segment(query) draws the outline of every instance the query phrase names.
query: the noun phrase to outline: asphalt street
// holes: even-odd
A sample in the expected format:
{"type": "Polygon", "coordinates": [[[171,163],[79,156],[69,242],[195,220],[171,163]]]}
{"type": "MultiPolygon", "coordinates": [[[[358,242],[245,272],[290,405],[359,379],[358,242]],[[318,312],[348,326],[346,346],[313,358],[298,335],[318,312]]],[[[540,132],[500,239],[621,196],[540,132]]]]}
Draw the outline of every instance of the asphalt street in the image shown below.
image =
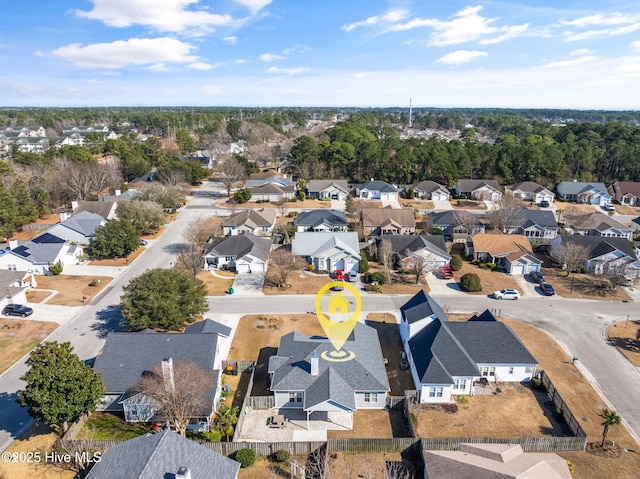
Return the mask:
{"type": "MultiPolygon", "coordinates": [[[[612,346],[606,340],[605,333],[608,326],[627,317],[639,319],[638,304],[630,303],[536,297],[507,302],[497,301],[486,297],[433,294],[434,298],[446,309],[456,312],[481,312],[488,308],[493,308],[502,315],[522,320],[541,328],[559,342],[568,354],[578,357],[577,365],[593,382],[614,409],[621,415],[636,437],[640,436],[640,409],[634,404],[640,387],[640,371],[634,367],[612,346]]],[[[37,319],[58,321],[61,325],[46,340],[70,341],[81,359],[90,360],[101,351],[107,332],[120,329],[120,316],[118,308],[122,287],[132,278],[150,268],[169,267],[175,259],[183,239],[181,233],[186,225],[198,217],[229,214],[211,207],[216,191],[222,191],[221,185],[209,182],[190,198],[186,207],[182,208],[175,221],[168,225],[164,234],[149,243],[146,250],[129,266],[115,272],[114,280],[89,304],[74,312],[46,305],[35,305],[37,319]]],[[[278,296],[230,296],[209,298],[210,312],[224,311],[227,322],[244,314],[304,313],[314,311],[314,295],[287,296],[286,301],[278,296]]],[[[0,451],[4,449],[25,431],[32,422],[25,409],[16,404],[16,392],[24,385],[20,378],[27,370],[23,359],[0,376],[0,451]]],[[[362,293],[362,312],[391,312],[397,316],[400,306],[410,297],[405,295],[373,295],[362,293]]]]}

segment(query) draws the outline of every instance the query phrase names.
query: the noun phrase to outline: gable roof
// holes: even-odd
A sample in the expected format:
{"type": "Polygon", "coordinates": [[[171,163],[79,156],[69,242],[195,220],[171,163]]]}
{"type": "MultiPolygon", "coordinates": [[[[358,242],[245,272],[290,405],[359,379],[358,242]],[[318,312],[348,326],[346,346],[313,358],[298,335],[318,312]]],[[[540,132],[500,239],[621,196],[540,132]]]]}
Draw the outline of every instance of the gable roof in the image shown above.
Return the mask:
{"type": "Polygon", "coordinates": [[[105,222],[105,217],[95,213],[86,210],[82,210],[59,224],[85,236],[91,236],[99,226],[105,222]]]}
{"type": "Polygon", "coordinates": [[[188,334],[201,333],[215,333],[219,335],[224,337],[228,337],[231,335],[232,329],[225,325],[216,321],[207,318],[207,319],[189,325],[185,328],[184,333],[188,334]]]}
{"type": "Polygon", "coordinates": [[[437,302],[429,295],[424,290],[420,290],[400,308],[401,314],[410,325],[415,322],[428,317],[434,315],[443,320],[448,320],[447,315],[437,302]]]}
{"type": "Polygon", "coordinates": [[[588,182],[566,181],[562,181],[557,187],[557,191],[564,196],[571,195],[577,195],[584,192],[594,189],[608,195],[607,189],[604,183],[596,182],[588,182]]]}
{"type": "Polygon", "coordinates": [[[432,221],[434,226],[455,226],[460,225],[473,226],[482,225],[483,223],[479,217],[470,213],[456,210],[448,210],[441,212],[435,212],[431,214],[432,221]],[[467,220],[471,220],[474,222],[470,225],[467,220]]]}
{"type": "Polygon", "coordinates": [[[315,227],[324,224],[330,225],[336,227],[349,225],[346,216],[346,215],[343,211],[328,209],[315,209],[317,210],[304,211],[300,212],[294,219],[294,226],[306,226],[315,227]]]}
{"type": "Polygon", "coordinates": [[[507,186],[506,189],[513,191],[520,191],[534,193],[544,192],[549,193],[553,195],[553,192],[537,183],[532,181],[525,181],[517,183],[507,186]]]}
{"type": "Polygon", "coordinates": [[[532,252],[530,241],[524,235],[512,234],[507,235],[495,232],[484,234],[480,233],[472,236],[473,245],[475,253],[481,252],[485,252],[494,257],[506,256],[514,253],[531,254],[532,252]]]}
{"type": "Polygon", "coordinates": [[[110,215],[117,206],[117,202],[112,200],[110,201],[82,201],[78,203],[78,207],[74,209],[72,217],[77,215],[81,212],[88,212],[93,213],[99,215],[104,218],[109,218],[110,215]]]}
{"type": "Polygon", "coordinates": [[[216,239],[211,242],[204,245],[204,255],[223,256],[235,256],[238,260],[250,253],[263,261],[267,261],[271,245],[271,240],[258,237],[250,233],[244,233],[236,236],[228,236],[216,239]]]}
{"type": "Polygon", "coordinates": [[[37,242],[33,240],[23,242],[9,252],[9,254],[13,254],[34,264],[41,264],[54,263],[59,254],[66,246],[63,240],[52,235],[49,235],[50,237],[61,241],[51,242],[37,242]]]}
{"type": "Polygon", "coordinates": [[[292,243],[292,252],[296,255],[313,257],[317,256],[330,249],[335,247],[355,257],[360,258],[360,254],[358,236],[356,232],[298,232],[295,236],[292,243]]]}
{"type": "Polygon", "coordinates": [[[537,225],[544,228],[556,228],[558,226],[555,215],[552,211],[544,210],[534,210],[523,207],[520,207],[513,215],[512,224],[506,226],[514,227],[518,226],[524,228],[537,225]]]}
{"type": "Polygon", "coordinates": [[[401,256],[405,256],[424,249],[444,258],[451,259],[448,253],[443,235],[389,235],[385,237],[392,245],[393,252],[401,256]]]}
{"type": "Polygon", "coordinates": [[[380,180],[372,180],[372,181],[359,185],[358,188],[360,190],[364,190],[386,192],[396,192],[398,191],[395,186],[380,180]]]}
{"type": "Polygon", "coordinates": [[[624,231],[629,231],[630,228],[614,219],[606,214],[599,212],[594,213],[576,214],[564,214],[563,219],[567,225],[573,228],[582,230],[587,229],[594,229],[598,231],[605,231],[612,228],[624,231]]]}
{"type": "Polygon", "coordinates": [[[607,237],[591,235],[559,235],[560,243],[569,242],[581,245],[588,249],[591,259],[598,257],[617,250],[621,252],[634,260],[638,259],[631,243],[628,239],[624,238],[607,237]]]}
{"type": "Polygon", "coordinates": [[[406,209],[376,208],[367,208],[362,211],[362,222],[365,227],[378,227],[390,224],[395,224],[402,226],[415,227],[416,223],[414,214],[412,210],[406,209]]]}
{"type": "Polygon", "coordinates": [[[13,286],[18,282],[24,280],[27,275],[31,276],[32,275],[24,271],[19,271],[0,269],[0,293],[3,298],[13,297],[15,293],[23,290],[29,287],[25,284],[24,286],[13,286]]]}
{"type": "Polygon", "coordinates": [[[322,352],[334,351],[331,343],[326,337],[310,337],[297,332],[291,332],[281,337],[277,355],[270,357],[268,370],[272,374],[271,391],[306,391],[304,405],[305,411],[324,402],[331,401],[351,410],[356,410],[355,391],[390,391],[378,335],[375,329],[358,322],[344,345],[344,349],[354,353],[354,359],[342,362],[325,361],[322,357],[322,352]],[[310,358],[312,351],[319,355],[319,368],[318,375],[312,376],[310,370],[310,358]]]}
{"type": "Polygon", "coordinates": [[[263,209],[257,210],[251,209],[247,209],[231,215],[221,223],[221,227],[236,227],[246,225],[254,228],[257,227],[269,227],[274,225],[276,213],[271,209],[263,209]]]}
{"type": "Polygon", "coordinates": [[[456,184],[456,189],[460,192],[471,192],[483,187],[487,186],[496,190],[500,192],[500,187],[497,180],[489,179],[459,179],[456,184]]]}
{"type": "Polygon", "coordinates": [[[336,180],[311,180],[306,184],[306,188],[310,193],[315,192],[320,192],[331,187],[334,187],[341,190],[345,193],[349,193],[348,182],[346,179],[340,179],[336,180]]]}
{"type": "Polygon", "coordinates": [[[216,348],[219,334],[213,333],[194,333],[190,334],[176,333],[160,333],[149,330],[133,333],[112,332],[108,334],[102,353],[95,358],[94,369],[100,374],[107,393],[122,393],[127,391],[141,378],[144,371],[151,371],[155,366],[160,365],[165,358],[172,358],[174,363],[182,361],[187,361],[195,363],[200,368],[207,371],[214,371],[216,348]]]}
{"type": "Polygon", "coordinates": [[[630,181],[617,181],[610,187],[618,200],[621,196],[630,195],[636,197],[640,197],[640,182],[630,181]]]}
{"type": "Polygon", "coordinates": [[[448,192],[448,188],[431,180],[427,180],[418,183],[413,186],[413,189],[418,191],[433,192],[439,190],[443,190],[448,192]]]}
{"type": "Polygon", "coordinates": [[[216,479],[236,479],[240,467],[239,463],[213,451],[189,439],[184,438],[177,433],[166,428],[164,431],[156,434],[146,434],[109,448],[102,454],[100,462],[96,463],[87,476],[87,479],[153,479],[173,477],[180,467],[188,467],[192,479],[210,479],[214,470],[216,479]]]}

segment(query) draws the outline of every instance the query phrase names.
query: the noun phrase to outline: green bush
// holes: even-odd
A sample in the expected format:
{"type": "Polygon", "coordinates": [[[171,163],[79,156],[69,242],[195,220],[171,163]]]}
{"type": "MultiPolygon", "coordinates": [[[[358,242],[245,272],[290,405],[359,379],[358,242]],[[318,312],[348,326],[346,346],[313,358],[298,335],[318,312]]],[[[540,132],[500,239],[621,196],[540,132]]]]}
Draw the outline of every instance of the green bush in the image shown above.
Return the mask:
{"type": "Polygon", "coordinates": [[[361,253],[361,260],[359,261],[358,270],[359,273],[365,273],[369,271],[369,265],[368,260],[364,251],[362,252],[361,253]]]}
{"type": "Polygon", "coordinates": [[[486,263],[486,267],[492,271],[493,271],[497,268],[497,264],[493,263],[486,263]]]}
{"type": "Polygon", "coordinates": [[[370,292],[382,293],[383,292],[383,288],[379,285],[367,284],[365,286],[365,291],[370,292]]]}
{"type": "Polygon", "coordinates": [[[467,404],[469,401],[469,400],[466,396],[462,395],[459,395],[458,398],[457,397],[459,403],[463,404],[467,404]]]}
{"type": "Polygon", "coordinates": [[[430,234],[433,235],[443,235],[443,230],[440,228],[435,226],[430,229],[430,234]]]}
{"type": "Polygon", "coordinates": [[[280,449],[282,450],[277,450],[274,454],[274,458],[275,462],[277,462],[281,463],[286,462],[290,460],[290,455],[289,451],[280,449]]]}
{"type": "Polygon", "coordinates": [[[537,389],[543,388],[542,387],[542,380],[534,377],[534,378],[531,379],[530,383],[532,388],[537,389]]]}
{"type": "Polygon", "coordinates": [[[248,448],[244,448],[237,451],[234,458],[237,462],[239,462],[242,468],[246,468],[251,466],[255,463],[256,459],[256,455],[254,450],[248,448]]]}
{"type": "Polygon", "coordinates": [[[209,432],[194,432],[187,435],[188,438],[195,441],[212,442],[221,442],[222,438],[222,432],[218,430],[216,430],[209,432]]]}
{"type": "Polygon", "coordinates": [[[474,265],[478,265],[482,263],[481,260],[477,259],[474,259],[470,262],[474,265]]]}
{"type": "Polygon", "coordinates": [[[52,275],[59,275],[61,274],[63,270],[63,266],[60,260],[54,264],[53,265],[49,263],[49,271],[50,271],[52,275]]]}
{"type": "Polygon", "coordinates": [[[462,289],[468,292],[478,292],[482,291],[482,285],[480,279],[478,275],[474,273],[467,273],[461,277],[460,282],[462,289]]]}
{"type": "Polygon", "coordinates": [[[89,284],[89,286],[94,287],[99,286],[101,282],[101,280],[97,279],[93,279],[89,284]]]}
{"type": "Polygon", "coordinates": [[[384,275],[383,274],[378,272],[374,272],[369,276],[370,282],[371,283],[376,283],[380,285],[386,284],[385,283],[386,279],[384,275]]]}
{"type": "Polygon", "coordinates": [[[453,271],[458,271],[462,268],[463,264],[463,262],[462,258],[458,255],[452,255],[450,262],[450,266],[453,271]]]}
{"type": "Polygon", "coordinates": [[[291,218],[293,218],[297,216],[298,214],[298,212],[296,211],[291,211],[288,213],[288,217],[291,218]]]}
{"type": "Polygon", "coordinates": [[[246,189],[240,189],[235,192],[234,191],[233,198],[239,203],[245,203],[251,198],[251,194],[249,190],[245,188],[246,189]]]}

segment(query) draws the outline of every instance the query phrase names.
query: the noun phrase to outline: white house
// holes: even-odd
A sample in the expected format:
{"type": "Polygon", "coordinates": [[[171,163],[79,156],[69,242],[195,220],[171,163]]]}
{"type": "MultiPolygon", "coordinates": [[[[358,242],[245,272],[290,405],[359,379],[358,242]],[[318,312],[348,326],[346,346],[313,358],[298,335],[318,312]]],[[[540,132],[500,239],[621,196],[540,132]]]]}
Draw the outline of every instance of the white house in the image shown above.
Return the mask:
{"type": "Polygon", "coordinates": [[[416,198],[432,200],[433,201],[448,201],[450,196],[448,188],[433,181],[429,180],[416,183],[413,188],[416,198]]]}
{"type": "Polygon", "coordinates": [[[64,266],[78,263],[83,251],[81,246],[69,244],[62,239],[46,233],[29,241],[19,242],[11,240],[9,243],[10,250],[0,256],[0,269],[7,269],[15,271],[25,271],[29,273],[44,274],[49,274],[49,266],[59,262],[64,266]]]}
{"type": "Polygon", "coordinates": [[[593,182],[578,182],[574,180],[561,182],[556,189],[559,197],[576,202],[596,205],[605,206],[611,203],[612,197],[608,192],[606,187],[603,183],[593,182]]]}
{"type": "Polygon", "coordinates": [[[554,202],[555,196],[553,192],[533,181],[525,181],[504,187],[507,191],[511,191],[514,197],[518,198],[538,204],[546,200],[550,204],[554,202]]]}
{"type": "Polygon", "coordinates": [[[298,232],[310,231],[314,231],[318,232],[323,231],[342,231],[346,232],[348,229],[348,223],[346,215],[343,211],[328,209],[315,209],[317,210],[301,211],[294,219],[294,225],[298,232]]]}
{"type": "Polygon", "coordinates": [[[356,197],[364,199],[387,201],[398,201],[398,191],[397,187],[383,181],[377,180],[371,180],[373,181],[356,186],[356,197]]]}
{"type": "Polygon", "coordinates": [[[23,304],[27,302],[27,297],[26,293],[27,289],[37,287],[36,279],[33,274],[25,271],[17,271],[0,269],[0,309],[6,305],[12,303],[23,304]]]}
{"type": "MultiPolygon", "coordinates": [[[[90,240],[91,235],[95,232],[97,228],[107,223],[107,219],[97,214],[86,211],[81,211],[51,227],[46,232],[63,239],[67,242],[84,245],[88,245],[90,240]]],[[[64,213],[62,215],[67,216],[64,213]]]]}
{"type": "Polygon", "coordinates": [[[491,201],[496,202],[501,200],[502,193],[496,180],[470,179],[461,179],[457,181],[455,188],[456,195],[463,195],[470,199],[485,201],[491,201]]]}
{"type": "Polygon", "coordinates": [[[310,180],[306,185],[307,194],[309,198],[318,199],[324,198],[345,201],[349,192],[347,180],[310,180]]]}
{"type": "Polygon", "coordinates": [[[218,238],[204,245],[204,268],[209,270],[214,269],[228,269],[240,273],[246,273],[265,272],[267,268],[268,258],[271,245],[271,240],[264,238],[260,238],[250,233],[244,233],[234,236],[226,236],[222,238],[218,238]]]}
{"type": "Polygon", "coordinates": [[[231,215],[221,223],[224,236],[233,236],[244,233],[250,233],[257,236],[271,236],[275,222],[276,212],[272,209],[262,209],[258,210],[248,209],[231,215]]]}
{"type": "Polygon", "coordinates": [[[358,236],[356,232],[300,232],[296,234],[292,244],[292,251],[295,255],[302,256],[318,270],[327,271],[343,270],[344,271],[357,271],[359,262],[361,258],[359,247],[358,236]]]}

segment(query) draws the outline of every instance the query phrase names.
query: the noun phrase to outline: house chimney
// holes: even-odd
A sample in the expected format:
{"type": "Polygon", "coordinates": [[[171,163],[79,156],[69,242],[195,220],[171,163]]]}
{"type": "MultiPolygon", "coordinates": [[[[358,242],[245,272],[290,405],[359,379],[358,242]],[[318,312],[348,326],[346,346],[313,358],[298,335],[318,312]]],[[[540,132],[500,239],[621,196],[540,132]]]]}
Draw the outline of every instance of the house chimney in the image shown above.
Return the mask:
{"type": "Polygon", "coordinates": [[[166,391],[173,392],[175,389],[173,362],[171,357],[163,359],[162,364],[162,370],[164,383],[166,391]]]}
{"type": "Polygon", "coordinates": [[[72,201],[71,204],[72,210],[73,210],[77,209],[78,205],[78,201],[72,201]]]}
{"type": "Polygon", "coordinates": [[[185,466],[181,466],[178,470],[175,475],[175,479],[191,479],[191,474],[189,468],[185,466]]]}
{"type": "Polygon", "coordinates": [[[16,240],[9,240],[8,245],[9,243],[9,249],[12,250],[13,250],[18,247],[18,241],[16,240]]]}
{"type": "Polygon", "coordinates": [[[310,359],[310,374],[313,376],[317,376],[319,373],[319,357],[317,351],[313,351],[311,354],[310,359]]]}
{"type": "Polygon", "coordinates": [[[114,192],[116,197],[121,195],[121,191],[120,189],[116,189],[114,192]]]}
{"type": "Polygon", "coordinates": [[[68,219],[68,216],[66,212],[62,212],[58,215],[60,216],[60,221],[62,222],[68,219]]]}

